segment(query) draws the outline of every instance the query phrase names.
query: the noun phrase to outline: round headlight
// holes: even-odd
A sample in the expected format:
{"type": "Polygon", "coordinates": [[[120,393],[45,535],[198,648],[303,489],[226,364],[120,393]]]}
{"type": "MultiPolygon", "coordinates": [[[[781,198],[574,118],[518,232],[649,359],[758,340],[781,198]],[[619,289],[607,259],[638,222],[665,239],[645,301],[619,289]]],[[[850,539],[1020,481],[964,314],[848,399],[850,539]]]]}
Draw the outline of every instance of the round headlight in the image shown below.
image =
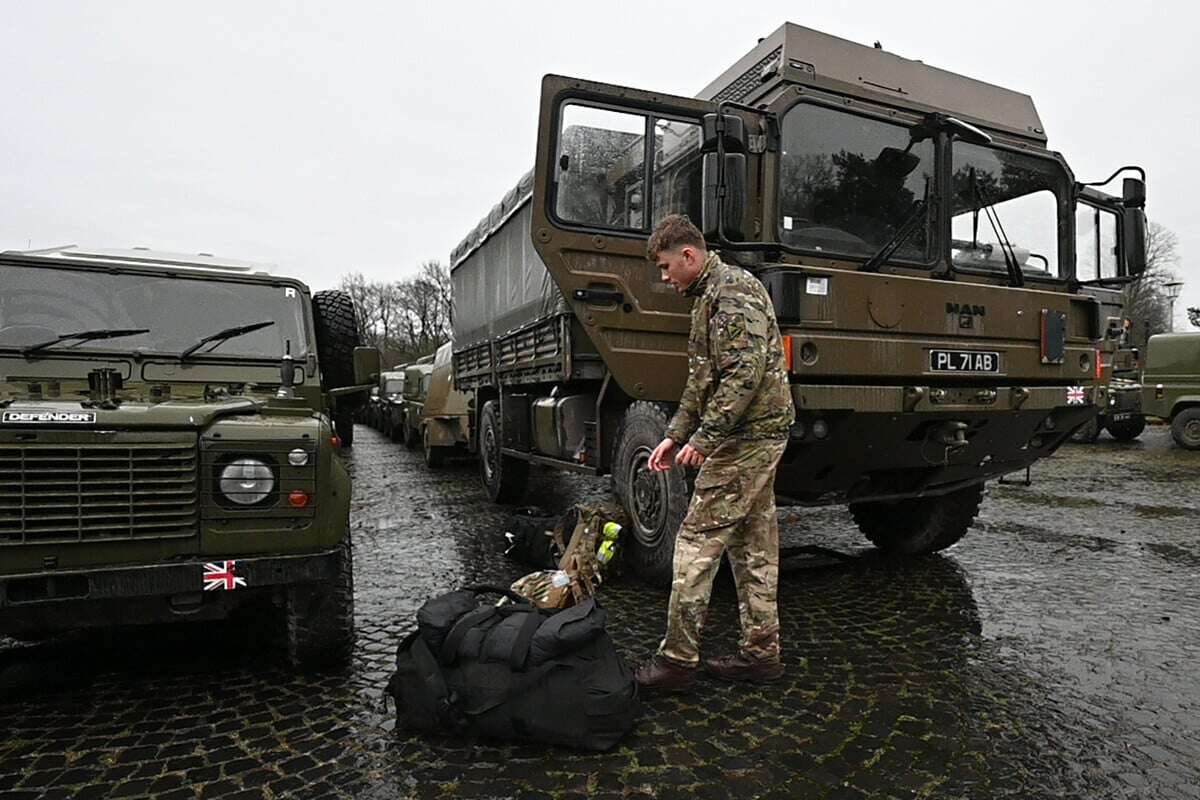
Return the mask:
{"type": "Polygon", "coordinates": [[[269,496],[274,488],[275,480],[270,467],[262,461],[251,458],[241,458],[225,466],[220,474],[219,487],[223,495],[232,502],[243,505],[252,505],[260,502],[269,496]]]}
{"type": "Polygon", "coordinates": [[[293,466],[300,467],[304,466],[308,463],[309,455],[306,450],[298,448],[289,452],[288,457],[289,464],[293,466]]]}

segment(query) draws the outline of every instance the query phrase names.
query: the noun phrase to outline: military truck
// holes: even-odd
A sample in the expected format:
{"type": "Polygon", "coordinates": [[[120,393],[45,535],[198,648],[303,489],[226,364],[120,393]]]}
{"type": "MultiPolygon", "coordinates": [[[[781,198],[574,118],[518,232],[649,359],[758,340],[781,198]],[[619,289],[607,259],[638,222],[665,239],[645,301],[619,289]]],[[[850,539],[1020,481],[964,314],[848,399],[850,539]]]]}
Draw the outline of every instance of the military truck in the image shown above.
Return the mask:
{"type": "Polygon", "coordinates": [[[342,292],[317,292],[254,263],[147,251],[68,249],[0,253],[0,635],[34,637],[84,627],[217,619],[241,612],[278,620],[290,660],[300,666],[336,665],[347,658],[353,638],[353,571],[349,522],[350,480],[332,422],[340,399],[365,394],[378,375],[378,350],[361,347],[353,305],[342,292]]]}
{"type": "Polygon", "coordinates": [[[1139,382],[1140,354],[1124,327],[1124,309],[1121,285],[1131,279],[1123,265],[1125,255],[1122,243],[1126,215],[1139,212],[1145,198],[1138,190],[1144,180],[1144,174],[1140,169],[1126,167],[1098,185],[1110,182],[1123,172],[1130,169],[1137,171],[1140,177],[1134,184],[1126,187],[1125,197],[1117,198],[1100,192],[1094,185],[1080,187],[1076,200],[1076,278],[1085,293],[1092,295],[1101,305],[1101,313],[1106,322],[1097,360],[1097,415],[1076,430],[1071,437],[1073,441],[1087,443],[1096,441],[1101,431],[1106,430],[1117,441],[1130,441],[1137,438],[1145,428],[1145,419],[1142,413],[1142,390],[1139,382]]]}
{"type": "Polygon", "coordinates": [[[446,342],[436,351],[429,377],[429,387],[425,398],[420,425],[425,463],[432,468],[441,467],[446,460],[469,446],[470,430],[469,396],[455,388],[453,380],[452,342],[446,342]]]}
{"type": "MultiPolygon", "coordinates": [[[[1075,180],[1062,155],[1048,149],[1046,132],[1029,96],[787,23],[762,41],[693,99],[549,74],[543,80],[535,167],[452,252],[455,385],[472,394],[472,425],[483,484],[493,500],[515,501],[533,464],[611,476],[615,492],[633,520],[632,567],[653,579],[669,574],[676,530],[688,507],[688,473],[652,473],[645,466],[686,383],[690,299],[673,293],[646,259],[648,233],[668,213],[688,214],[723,258],[753,272],[769,290],[782,329],[797,414],[776,481],[776,493],[798,504],[845,503],[868,540],[893,553],[924,553],[948,547],[964,536],[978,510],[985,480],[1022,469],[1055,449],[1096,412],[1096,346],[1102,335],[1100,303],[1081,291],[1075,272],[1075,180]]],[[[1144,220],[1133,179],[1121,269],[1135,275],[1144,268],[1144,220]]]]}
{"type": "Polygon", "coordinates": [[[403,397],[405,374],[404,365],[381,374],[378,396],[372,398],[374,427],[394,441],[402,436],[405,425],[405,405],[403,397]]]}
{"type": "Polygon", "coordinates": [[[402,440],[407,447],[414,449],[422,443],[421,421],[424,411],[425,400],[430,387],[432,370],[432,355],[420,359],[405,369],[405,380],[402,397],[404,409],[399,431],[393,434],[392,438],[402,440]]]}
{"type": "Polygon", "coordinates": [[[1180,447],[1190,450],[1200,450],[1200,332],[1160,334],[1150,337],[1142,379],[1142,406],[1145,414],[1163,419],[1169,423],[1173,439],[1180,447]]]}

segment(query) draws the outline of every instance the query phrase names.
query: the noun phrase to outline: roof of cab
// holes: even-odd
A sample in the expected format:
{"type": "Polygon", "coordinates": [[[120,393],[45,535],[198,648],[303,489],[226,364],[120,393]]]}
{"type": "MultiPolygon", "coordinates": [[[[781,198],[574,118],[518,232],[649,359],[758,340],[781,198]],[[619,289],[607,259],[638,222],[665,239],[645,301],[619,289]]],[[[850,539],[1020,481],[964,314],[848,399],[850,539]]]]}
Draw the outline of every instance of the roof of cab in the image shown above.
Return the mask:
{"type": "Polygon", "coordinates": [[[192,270],[214,274],[273,277],[274,265],[265,263],[219,257],[208,253],[184,254],[151,250],[147,248],[117,249],[81,248],[77,244],[44,249],[21,251],[6,251],[0,254],[33,261],[68,262],[78,264],[120,266],[155,269],[173,272],[192,270]]]}

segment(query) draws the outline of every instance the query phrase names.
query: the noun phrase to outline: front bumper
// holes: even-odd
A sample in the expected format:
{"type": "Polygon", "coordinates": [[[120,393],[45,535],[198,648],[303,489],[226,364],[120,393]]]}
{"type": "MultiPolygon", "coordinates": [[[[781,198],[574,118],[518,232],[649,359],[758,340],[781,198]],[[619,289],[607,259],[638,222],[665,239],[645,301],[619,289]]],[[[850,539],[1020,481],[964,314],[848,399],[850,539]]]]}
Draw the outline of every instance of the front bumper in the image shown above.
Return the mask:
{"type": "Polygon", "coordinates": [[[217,560],[197,559],[184,562],[137,566],[107,567],[82,570],[60,570],[0,576],[0,615],[15,609],[58,604],[158,597],[188,596],[206,592],[235,594],[265,588],[333,579],[338,569],[338,550],[330,550],[317,553],[244,557],[217,560]]]}

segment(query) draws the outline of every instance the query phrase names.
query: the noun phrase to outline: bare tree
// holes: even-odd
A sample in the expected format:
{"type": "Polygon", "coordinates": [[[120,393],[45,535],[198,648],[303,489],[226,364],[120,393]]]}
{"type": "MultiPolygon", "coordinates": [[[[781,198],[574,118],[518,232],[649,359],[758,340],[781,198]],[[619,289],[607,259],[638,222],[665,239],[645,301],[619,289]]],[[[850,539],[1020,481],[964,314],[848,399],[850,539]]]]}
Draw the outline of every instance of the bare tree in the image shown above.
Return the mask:
{"type": "Polygon", "coordinates": [[[1139,279],[1127,285],[1123,293],[1125,316],[1132,321],[1135,339],[1143,343],[1150,336],[1170,329],[1170,305],[1164,285],[1176,279],[1174,270],[1179,264],[1178,239],[1175,233],[1161,224],[1151,221],[1147,225],[1146,246],[1146,269],[1139,279]]]}
{"type": "Polygon", "coordinates": [[[434,351],[450,337],[451,290],[448,272],[437,260],[423,263],[416,277],[399,281],[367,281],[361,273],[356,272],[343,275],[337,287],[348,293],[356,308],[366,343],[378,347],[382,352],[385,366],[409,362],[434,351]]]}

